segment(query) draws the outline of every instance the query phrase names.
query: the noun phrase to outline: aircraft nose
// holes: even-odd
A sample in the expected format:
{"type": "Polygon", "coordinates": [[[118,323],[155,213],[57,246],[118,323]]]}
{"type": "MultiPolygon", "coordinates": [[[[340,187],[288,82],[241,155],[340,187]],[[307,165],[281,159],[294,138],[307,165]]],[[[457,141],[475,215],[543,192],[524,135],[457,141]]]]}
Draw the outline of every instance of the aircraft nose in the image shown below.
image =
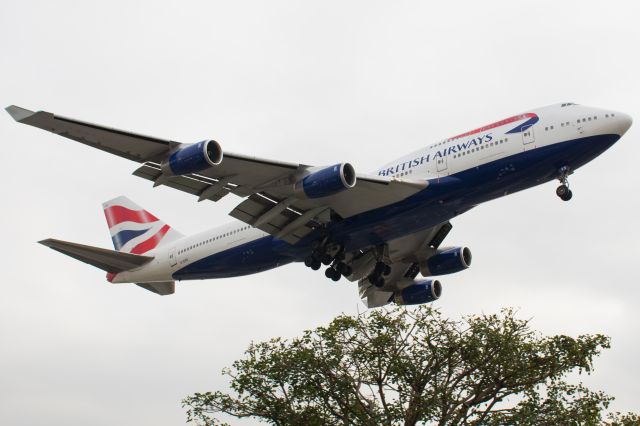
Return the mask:
{"type": "Polygon", "coordinates": [[[616,116],[617,125],[619,133],[620,136],[624,135],[628,130],[631,126],[633,121],[631,117],[627,114],[623,113],[616,113],[615,118],[616,116]]]}

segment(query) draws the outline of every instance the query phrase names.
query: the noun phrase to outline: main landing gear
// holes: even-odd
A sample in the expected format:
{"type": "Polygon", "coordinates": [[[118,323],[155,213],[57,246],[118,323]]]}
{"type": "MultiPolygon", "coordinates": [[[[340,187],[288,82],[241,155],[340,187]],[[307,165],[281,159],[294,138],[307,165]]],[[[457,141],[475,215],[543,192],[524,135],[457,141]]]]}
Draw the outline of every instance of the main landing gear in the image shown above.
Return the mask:
{"type": "Polygon", "coordinates": [[[351,275],[353,271],[351,267],[344,262],[345,256],[343,249],[339,249],[333,256],[325,252],[316,250],[305,259],[305,265],[314,270],[319,270],[322,264],[329,266],[325,271],[325,276],[330,279],[336,282],[343,276],[347,277],[351,275]]]}
{"type": "Polygon", "coordinates": [[[391,274],[391,267],[382,262],[378,262],[375,266],[373,271],[368,277],[369,281],[375,286],[379,288],[383,287],[385,283],[384,276],[391,274]]]}
{"type": "Polygon", "coordinates": [[[572,197],[572,192],[569,188],[568,176],[572,173],[569,167],[565,166],[559,170],[559,176],[558,178],[561,183],[561,185],[556,189],[556,193],[559,198],[564,201],[569,201],[572,197]]]}

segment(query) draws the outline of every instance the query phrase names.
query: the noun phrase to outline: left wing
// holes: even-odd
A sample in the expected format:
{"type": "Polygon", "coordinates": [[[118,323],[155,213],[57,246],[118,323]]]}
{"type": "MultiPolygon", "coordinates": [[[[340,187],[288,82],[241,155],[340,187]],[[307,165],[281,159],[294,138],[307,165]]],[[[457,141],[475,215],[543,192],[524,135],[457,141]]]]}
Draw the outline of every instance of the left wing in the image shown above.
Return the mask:
{"type": "Polygon", "coordinates": [[[208,166],[197,172],[178,175],[168,175],[162,165],[175,153],[190,145],[98,125],[56,115],[43,111],[36,112],[10,105],[7,110],[16,121],[40,128],[104,151],[142,164],[133,174],[154,182],[154,186],[163,185],[197,196],[199,201],[207,200],[218,201],[230,192],[246,199],[233,210],[230,215],[290,243],[295,243],[323,223],[327,223],[336,215],[343,218],[400,201],[416,193],[427,186],[427,182],[420,180],[406,180],[357,174],[357,182],[353,188],[318,198],[308,198],[294,190],[294,186],[306,176],[318,169],[307,165],[284,162],[225,152],[219,164],[208,166]]]}

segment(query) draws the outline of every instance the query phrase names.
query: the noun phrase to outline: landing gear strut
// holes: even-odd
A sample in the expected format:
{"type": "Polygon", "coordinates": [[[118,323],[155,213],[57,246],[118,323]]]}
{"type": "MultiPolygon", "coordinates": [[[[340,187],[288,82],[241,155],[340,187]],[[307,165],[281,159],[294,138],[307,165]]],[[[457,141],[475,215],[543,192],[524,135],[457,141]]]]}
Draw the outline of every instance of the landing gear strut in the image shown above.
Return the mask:
{"type": "Polygon", "coordinates": [[[572,197],[572,192],[569,188],[568,176],[572,173],[569,167],[565,166],[559,170],[559,176],[558,178],[561,183],[561,185],[556,189],[556,193],[559,198],[564,201],[569,201],[572,197]]]}

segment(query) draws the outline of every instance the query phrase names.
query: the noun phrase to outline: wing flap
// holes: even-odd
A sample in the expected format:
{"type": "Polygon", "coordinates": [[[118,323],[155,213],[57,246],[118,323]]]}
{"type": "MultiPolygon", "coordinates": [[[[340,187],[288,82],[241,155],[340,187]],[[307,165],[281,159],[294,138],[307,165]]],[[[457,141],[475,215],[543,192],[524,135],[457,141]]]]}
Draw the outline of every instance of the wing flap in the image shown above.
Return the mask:
{"type": "Polygon", "coordinates": [[[220,182],[206,177],[192,174],[188,175],[167,177],[163,176],[159,165],[149,162],[147,162],[133,172],[133,175],[152,181],[157,185],[164,185],[199,197],[199,201],[205,200],[218,201],[230,192],[230,189],[223,185],[218,188],[214,191],[210,191],[218,186],[220,182]]]}
{"type": "Polygon", "coordinates": [[[289,243],[294,244],[306,236],[321,223],[317,222],[318,216],[328,207],[323,207],[302,211],[290,207],[293,203],[292,199],[275,200],[261,193],[257,193],[250,196],[229,213],[233,217],[251,225],[289,243]]]}

